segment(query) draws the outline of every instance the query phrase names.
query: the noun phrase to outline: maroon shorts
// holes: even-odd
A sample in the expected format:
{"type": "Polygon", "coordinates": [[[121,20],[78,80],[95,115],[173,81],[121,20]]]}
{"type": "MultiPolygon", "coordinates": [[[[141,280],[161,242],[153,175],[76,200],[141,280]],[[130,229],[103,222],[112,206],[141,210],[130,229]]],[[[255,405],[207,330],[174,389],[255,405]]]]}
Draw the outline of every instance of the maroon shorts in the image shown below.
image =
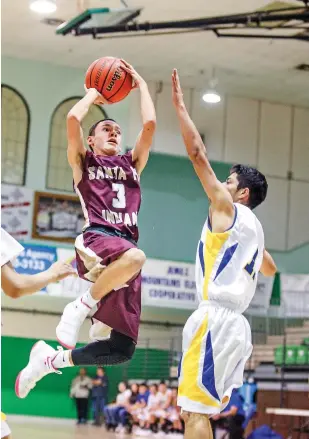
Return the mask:
{"type": "MultiPolygon", "coordinates": [[[[135,341],[137,340],[140,321],[141,305],[141,274],[139,273],[134,279],[126,284],[129,285],[113,291],[103,298],[100,302],[97,310],[93,317],[117,331],[130,337],[135,341]]],[[[77,237],[75,244],[77,267],[78,273],[80,277],[94,283],[104,268],[117,259],[125,252],[132,248],[136,248],[136,245],[121,237],[106,235],[100,232],[88,231],[77,237]]]]}

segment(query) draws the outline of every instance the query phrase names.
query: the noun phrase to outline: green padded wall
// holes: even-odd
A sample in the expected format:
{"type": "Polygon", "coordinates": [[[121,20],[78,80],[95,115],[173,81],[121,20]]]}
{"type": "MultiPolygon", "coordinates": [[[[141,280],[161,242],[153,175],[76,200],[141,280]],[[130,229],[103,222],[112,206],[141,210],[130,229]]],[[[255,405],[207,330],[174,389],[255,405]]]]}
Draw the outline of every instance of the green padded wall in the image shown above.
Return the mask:
{"type": "MultiPolygon", "coordinates": [[[[190,160],[185,157],[181,157],[152,153],[148,163],[141,177],[142,195],[142,204],[139,218],[140,236],[139,247],[145,251],[147,257],[170,260],[190,262],[194,262],[197,243],[204,223],[208,213],[208,199],[196,175],[190,160]],[[190,224],[185,228],[183,224],[190,224]],[[164,247],[162,243],[168,243],[164,247]]],[[[225,180],[228,175],[231,164],[212,162],[213,169],[220,180],[225,180]]]]}

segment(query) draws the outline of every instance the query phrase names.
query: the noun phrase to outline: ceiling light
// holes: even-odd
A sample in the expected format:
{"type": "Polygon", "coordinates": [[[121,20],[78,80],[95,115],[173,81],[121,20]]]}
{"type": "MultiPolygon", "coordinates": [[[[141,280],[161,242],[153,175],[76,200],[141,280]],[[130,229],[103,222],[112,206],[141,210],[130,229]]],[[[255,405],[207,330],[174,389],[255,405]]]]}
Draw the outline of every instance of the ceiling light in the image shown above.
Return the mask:
{"type": "Polygon", "coordinates": [[[57,7],[55,1],[56,0],[30,0],[30,9],[35,12],[42,14],[46,14],[51,13],[56,11],[57,7]]]}
{"type": "Polygon", "coordinates": [[[220,96],[215,90],[212,90],[205,93],[202,98],[204,102],[213,104],[218,103],[221,101],[221,97],[220,96]]]}

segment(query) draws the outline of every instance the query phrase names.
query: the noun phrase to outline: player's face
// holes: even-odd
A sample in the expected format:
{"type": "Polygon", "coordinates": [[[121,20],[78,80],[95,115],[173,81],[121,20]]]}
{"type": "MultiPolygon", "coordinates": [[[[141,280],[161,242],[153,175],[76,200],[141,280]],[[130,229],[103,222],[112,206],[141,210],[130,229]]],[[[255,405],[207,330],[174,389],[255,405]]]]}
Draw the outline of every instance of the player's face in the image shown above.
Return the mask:
{"type": "Polygon", "coordinates": [[[103,121],[98,124],[95,130],[95,136],[89,136],[88,141],[92,147],[95,153],[99,155],[104,155],[111,156],[119,154],[121,147],[121,131],[120,126],[116,123],[112,121],[103,121]]]}
{"type": "Polygon", "coordinates": [[[242,204],[246,204],[249,194],[249,189],[247,188],[238,189],[239,181],[236,173],[232,173],[234,174],[229,175],[225,182],[222,184],[224,184],[231,195],[233,200],[233,202],[237,202],[242,204]]]}

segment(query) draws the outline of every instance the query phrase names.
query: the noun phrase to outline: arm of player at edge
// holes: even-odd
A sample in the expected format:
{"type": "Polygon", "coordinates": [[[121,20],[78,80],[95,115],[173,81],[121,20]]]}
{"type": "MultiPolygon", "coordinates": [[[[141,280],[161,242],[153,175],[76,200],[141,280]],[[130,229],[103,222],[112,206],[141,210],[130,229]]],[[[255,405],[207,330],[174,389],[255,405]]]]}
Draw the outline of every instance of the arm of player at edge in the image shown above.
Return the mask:
{"type": "Polygon", "coordinates": [[[154,105],[146,82],[136,71],[132,66],[122,59],[123,69],[127,71],[132,77],[135,84],[135,88],[139,88],[141,99],[141,109],[142,123],[143,127],[138,136],[135,146],[132,151],[132,157],[133,161],[136,161],[136,168],[139,174],[141,174],[147,163],[156,127],[156,114],[154,105]]]}
{"type": "Polygon", "coordinates": [[[1,267],[1,285],[3,290],[6,295],[12,298],[19,298],[19,297],[37,292],[52,282],[56,282],[70,275],[76,275],[75,271],[71,265],[58,260],[47,270],[37,274],[31,275],[26,275],[17,273],[10,262],[1,267]]]}
{"type": "Polygon", "coordinates": [[[172,94],[173,102],[180,125],[182,135],[186,148],[189,157],[204,189],[211,202],[212,209],[218,211],[225,211],[232,219],[234,215],[234,209],[232,197],[222,183],[217,178],[213,170],[207,157],[206,148],[197,129],[189,115],[184,102],[183,95],[177,71],[175,68],[172,77],[172,94]]]}

